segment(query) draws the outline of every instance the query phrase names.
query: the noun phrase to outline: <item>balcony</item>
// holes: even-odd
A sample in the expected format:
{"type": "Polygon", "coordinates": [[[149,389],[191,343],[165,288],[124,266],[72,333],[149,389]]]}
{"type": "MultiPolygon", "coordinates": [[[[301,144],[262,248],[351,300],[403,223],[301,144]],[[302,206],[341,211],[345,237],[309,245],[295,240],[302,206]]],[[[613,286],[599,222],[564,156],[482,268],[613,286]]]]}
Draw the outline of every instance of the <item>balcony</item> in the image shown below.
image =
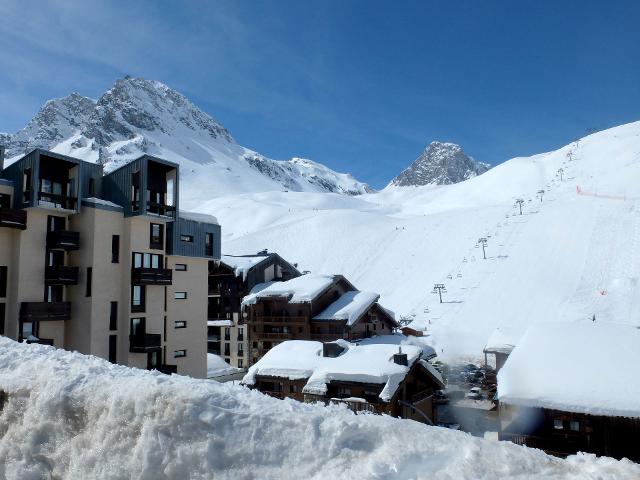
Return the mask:
{"type": "Polygon", "coordinates": [[[47,249],[62,249],[68,251],[80,249],[79,238],[79,232],[68,231],[64,230],[57,230],[47,232],[47,249]]]}
{"type": "Polygon", "coordinates": [[[266,333],[256,333],[255,336],[263,340],[284,340],[292,338],[292,334],[290,333],[289,333],[264,332],[266,333]]]}
{"type": "Polygon", "coordinates": [[[0,208],[0,227],[14,228],[16,229],[25,230],[27,227],[27,210],[22,210],[10,208],[0,208]]]}
{"type": "Polygon", "coordinates": [[[43,207],[60,209],[69,210],[76,210],[77,202],[77,198],[64,195],[61,195],[43,192],[38,192],[38,205],[43,207]]]}
{"type": "Polygon", "coordinates": [[[172,269],[154,268],[140,268],[132,268],[132,285],[172,285],[172,269]]]}
{"type": "Polygon", "coordinates": [[[257,323],[264,323],[287,324],[293,323],[298,324],[303,324],[307,322],[307,317],[299,316],[275,316],[271,315],[267,316],[254,315],[251,320],[257,323]]]}
{"type": "Polygon", "coordinates": [[[177,373],[177,365],[168,365],[164,364],[157,370],[164,374],[169,375],[176,373],[177,373]]]}
{"type": "Polygon", "coordinates": [[[78,274],[79,270],[78,267],[60,266],[47,266],[45,270],[45,281],[47,285],[78,285],[78,274]]]}
{"type": "Polygon", "coordinates": [[[176,207],[160,203],[152,202],[147,202],[147,213],[153,215],[163,216],[164,217],[175,218],[176,207]]]}
{"type": "Polygon", "coordinates": [[[161,348],[161,334],[143,334],[141,335],[130,335],[130,347],[129,351],[135,353],[145,353],[151,350],[156,350],[161,348]]]}
{"type": "Polygon", "coordinates": [[[20,320],[29,322],[36,321],[45,321],[70,320],[71,316],[71,306],[70,302],[22,302],[20,309],[20,320]]]}

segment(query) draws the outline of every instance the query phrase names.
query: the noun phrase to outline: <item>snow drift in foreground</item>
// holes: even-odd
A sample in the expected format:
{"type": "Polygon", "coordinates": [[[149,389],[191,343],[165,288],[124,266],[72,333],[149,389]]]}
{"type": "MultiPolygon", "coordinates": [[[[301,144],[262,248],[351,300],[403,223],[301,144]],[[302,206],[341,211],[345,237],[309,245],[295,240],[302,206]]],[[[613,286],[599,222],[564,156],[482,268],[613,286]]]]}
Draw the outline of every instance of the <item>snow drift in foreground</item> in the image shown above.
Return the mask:
{"type": "Polygon", "coordinates": [[[38,345],[21,345],[0,336],[0,388],[9,394],[0,415],[0,478],[16,479],[63,478],[140,478],[144,479],[191,478],[496,478],[639,478],[640,466],[629,462],[578,454],[565,460],[550,457],[537,450],[475,438],[463,433],[425,426],[414,422],[379,416],[355,416],[343,407],[330,408],[274,399],[241,387],[178,376],[169,376],[113,365],[101,359],[38,345]]]}

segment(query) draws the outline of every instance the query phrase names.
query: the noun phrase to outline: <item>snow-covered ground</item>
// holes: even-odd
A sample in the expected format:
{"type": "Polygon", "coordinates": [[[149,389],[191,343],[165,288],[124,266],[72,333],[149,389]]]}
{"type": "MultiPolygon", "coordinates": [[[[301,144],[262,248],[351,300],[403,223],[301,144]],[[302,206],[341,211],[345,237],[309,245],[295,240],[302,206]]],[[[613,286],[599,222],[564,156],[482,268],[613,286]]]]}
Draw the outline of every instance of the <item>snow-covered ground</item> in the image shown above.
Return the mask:
{"type": "Polygon", "coordinates": [[[640,315],[640,288],[638,268],[640,255],[640,121],[593,134],[555,151],[526,158],[514,158],[475,178],[452,186],[390,187],[381,192],[354,197],[308,192],[272,192],[223,196],[200,205],[199,210],[217,215],[222,225],[224,252],[234,254],[252,253],[267,248],[313,273],[341,273],[363,290],[381,293],[380,303],[401,315],[415,314],[414,326],[428,330],[440,356],[480,354],[492,331],[501,325],[522,332],[535,320],[573,320],[595,316],[601,321],[636,322],[640,315]],[[442,305],[431,291],[435,282],[447,285],[442,305]],[[487,260],[477,244],[480,237],[487,238],[487,260]],[[524,200],[521,216],[515,200],[524,200]],[[541,201],[538,192],[544,190],[541,201]]]}
{"type": "Polygon", "coordinates": [[[104,360],[39,345],[22,345],[0,336],[0,388],[9,395],[0,413],[0,478],[17,479],[63,478],[68,479],[103,479],[308,478],[401,479],[414,478],[447,479],[541,478],[548,479],[628,479],[640,477],[640,465],[587,455],[572,456],[565,460],[547,456],[543,452],[507,443],[485,440],[459,432],[381,416],[355,415],[342,406],[325,407],[271,398],[242,387],[186,377],[165,375],[113,365],[104,360]]]}

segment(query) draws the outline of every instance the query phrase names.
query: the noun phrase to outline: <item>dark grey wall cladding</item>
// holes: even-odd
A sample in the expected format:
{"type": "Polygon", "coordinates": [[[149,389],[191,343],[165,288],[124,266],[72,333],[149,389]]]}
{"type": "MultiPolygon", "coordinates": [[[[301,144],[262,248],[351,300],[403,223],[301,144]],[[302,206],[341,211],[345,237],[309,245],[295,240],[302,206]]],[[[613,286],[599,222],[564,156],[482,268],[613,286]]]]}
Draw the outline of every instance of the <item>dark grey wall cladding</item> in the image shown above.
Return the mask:
{"type": "Polygon", "coordinates": [[[199,257],[217,259],[221,259],[221,229],[219,225],[178,218],[176,221],[167,223],[167,254],[194,257],[199,257]],[[205,233],[213,233],[213,256],[205,255],[205,233]],[[187,235],[193,238],[193,242],[184,241],[180,240],[182,235],[187,235]]]}
{"type": "MultiPolygon", "coordinates": [[[[102,182],[102,198],[106,199],[123,207],[125,216],[132,216],[131,194],[132,188],[132,174],[138,171],[142,171],[142,162],[143,158],[139,158],[121,167],[105,176],[102,182]]],[[[146,192],[146,179],[144,175],[140,175],[140,192],[146,192]]]]}
{"type": "Polygon", "coordinates": [[[31,168],[32,172],[32,180],[38,177],[38,152],[34,150],[9,166],[4,169],[2,173],[2,177],[12,181],[14,186],[13,208],[24,208],[33,206],[33,187],[32,190],[32,196],[25,203],[23,200],[24,191],[23,186],[23,173],[25,169],[31,168]]]}
{"type": "Polygon", "coordinates": [[[247,275],[247,283],[249,290],[253,288],[257,284],[265,282],[265,272],[271,265],[280,266],[284,272],[288,272],[292,278],[297,277],[301,275],[299,271],[289,263],[273,252],[261,262],[249,271],[247,275]]]}

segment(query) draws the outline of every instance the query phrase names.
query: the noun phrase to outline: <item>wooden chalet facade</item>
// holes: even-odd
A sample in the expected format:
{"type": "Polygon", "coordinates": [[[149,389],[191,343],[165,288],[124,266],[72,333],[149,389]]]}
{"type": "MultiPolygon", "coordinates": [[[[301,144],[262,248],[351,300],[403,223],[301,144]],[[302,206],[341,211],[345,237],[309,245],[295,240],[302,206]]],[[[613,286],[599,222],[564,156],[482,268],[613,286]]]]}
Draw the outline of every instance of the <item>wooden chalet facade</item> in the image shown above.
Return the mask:
{"type": "MultiPolygon", "coordinates": [[[[382,351],[378,349],[381,345],[351,346],[360,350],[372,347],[371,355],[381,355],[390,362],[405,367],[404,376],[390,397],[385,397],[384,392],[387,387],[386,382],[361,381],[356,373],[350,380],[340,370],[339,366],[332,370],[332,376],[342,377],[341,380],[332,379],[326,383],[326,391],[320,392],[309,389],[310,377],[296,378],[273,374],[268,368],[261,370],[259,361],[253,368],[257,368],[257,373],[250,377],[252,381],[242,381],[251,387],[276,398],[291,398],[298,401],[344,404],[354,412],[367,412],[390,415],[395,417],[412,419],[423,423],[436,424],[434,395],[437,390],[444,388],[444,384],[438,372],[425,360],[414,354],[410,359],[406,353],[392,354],[389,360],[389,352],[398,348],[394,345],[385,345],[382,351]]],[[[332,358],[337,352],[330,347],[336,343],[324,343],[323,358],[332,358]]],[[[291,341],[278,345],[278,350],[284,350],[291,341]]],[[[291,357],[291,366],[295,371],[296,359],[291,357]]],[[[354,373],[353,364],[346,369],[350,374],[354,373]]],[[[289,362],[285,361],[279,365],[286,369],[289,362]]],[[[362,372],[365,377],[368,367],[364,366],[362,372]]]]}
{"type": "Polygon", "coordinates": [[[320,319],[321,314],[337,302],[345,303],[344,296],[352,296],[359,291],[342,275],[330,276],[323,287],[310,298],[296,300],[295,295],[285,290],[287,282],[283,282],[282,293],[258,293],[253,303],[246,304],[244,314],[248,329],[251,354],[251,364],[255,363],[268,351],[276,345],[285,340],[305,340],[330,341],[341,339],[352,341],[378,335],[387,335],[392,333],[397,326],[392,314],[377,303],[377,294],[374,298],[370,297],[367,307],[360,310],[356,318],[349,319],[328,317],[320,319]]]}

